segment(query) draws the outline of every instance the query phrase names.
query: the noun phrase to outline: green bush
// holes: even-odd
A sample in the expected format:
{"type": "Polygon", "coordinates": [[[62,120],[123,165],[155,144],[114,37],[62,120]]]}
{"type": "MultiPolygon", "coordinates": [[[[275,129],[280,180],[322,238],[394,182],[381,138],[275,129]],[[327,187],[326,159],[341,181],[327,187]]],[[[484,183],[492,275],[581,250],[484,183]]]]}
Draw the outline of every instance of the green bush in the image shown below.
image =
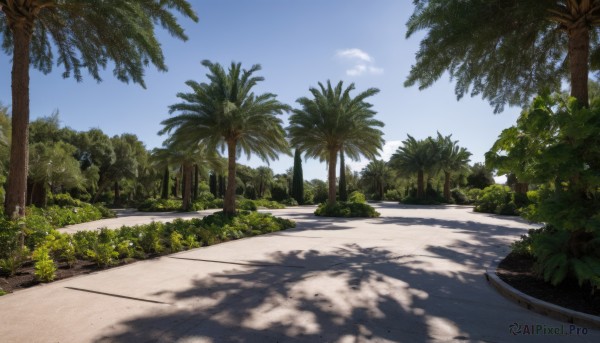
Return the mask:
{"type": "Polygon", "coordinates": [[[56,231],[52,230],[50,234],[47,236],[43,246],[47,247],[53,259],[58,261],[62,261],[66,262],[69,267],[73,266],[77,260],[77,258],[72,236],[68,234],[63,234],[56,231]]]}
{"type": "Polygon", "coordinates": [[[470,202],[470,200],[467,194],[460,189],[456,188],[451,190],[451,194],[452,198],[456,204],[462,205],[471,203],[470,202]]]}
{"type": "Polygon", "coordinates": [[[55,205],[61,207],[77,207],[81,206],[81,201],[77,199],[72,198],[70,194],[55,194],[51,196],[49,200],[50,204],[55,205]]]}
{"type": "Polygon", "coordinates": [[[500,185],[491,185],[493,186],[486,187],[479,198],[476,202],[475,210],[476,212],[491,213],[507,215],[517,215],[516,210],[516,206],[512,200],[512,194],[509,187],[500,185]]]}
{"type": "Polygon", "coordinates": [[[392,190],[387,190],[384,195],[384,199],[390,201],[399,201],[401,200],[403,196],[402,196],[401,192],[396,189],[390,189],[392,190]]]}
{"type": "Polygon", "coordinates": [[[181,210],[182,206],[182,200],[166,199],[146,199],[138,208],[139,211],[148,212],[161,212],[176,211],[181,210]]]}
{"type": "Polygon", "coordinates": [[[169,243],[170,251],[173,252],[178,252],[183,250],[184,249],[183,242],[183,237],[181,233],[177,232],[173,231],[175,232],[172,232],[169,238],[169,243]]]}
{"type": "Polygon", "coordinates": [[[594,290],[600,290],[600,235],[597,233],[584,233],[582,238],[576,241],[568,230],[556,229],[548,226],[529,235],[529,239],[531,248],[531,252],[536,261],[534,271],[546,281],[554,285],[558,285],[568,278],[573,277],[578,281],[579,285],[589,284],[594,290]]]}
{"type": "Polygon", "coordinates": [[[347,202],[336,202],[333,206],[326,203],[320,205],[315,212],[315,215],[319,216],[332,217],[379,217],[380,213],[376,212],[374,208],[369,205],[365,203],[347,202]]]}
{"type": "Polygon", "coordinates": [[[278,208],[285,208],[285,206],[297,206],[299,205],[295,198],[288,198],[278,203],[281,207],[275,207],[278,208]]]}
{"type": "Polygon", "coordinates": [[[355,203],[366,204],[366,198],[364,194],[358,191],[354,191],[349,195],[348,200],[349,203],[355,203]]]}
{"type": "Polygon", "coordinates": [[[467,195],[469,199],[469,202],[473,203],[477,201],[480,197],[482,193],[482,190],[478,188],[472,188],[467,191],[467,195]]]}
{"type": "Polygon", "coordinates": [[[50,256],[48,248],[43,246],[33,251],[33,259],[36,261],[34,267],[35,270],[34,273],[37,279],[42,282],[49,282],[54,280],[57,268],[55,263],[50,256]]]}
{"type": "Polygon", "coordinates": [[[253,211],[257,211],[257,206],[253,200],[248,199],[244,199],[240,201],[239,200],[238,207],[240,210],[253,211]]]}
{"type": "Polygon", "coordinates": [[[281,203],[279,202],[275,201],[270,201],[265,199],[261,199],[255,200],[254,201],[257,207],[264,207],[268,209],[281,209],[285,208],[285,204],[281,204],[286,202],[290,203],[292,201],[293,201],[297,204],[294,199],[290,198],[288,198],[281,201],[283,202],[281,203]]]}

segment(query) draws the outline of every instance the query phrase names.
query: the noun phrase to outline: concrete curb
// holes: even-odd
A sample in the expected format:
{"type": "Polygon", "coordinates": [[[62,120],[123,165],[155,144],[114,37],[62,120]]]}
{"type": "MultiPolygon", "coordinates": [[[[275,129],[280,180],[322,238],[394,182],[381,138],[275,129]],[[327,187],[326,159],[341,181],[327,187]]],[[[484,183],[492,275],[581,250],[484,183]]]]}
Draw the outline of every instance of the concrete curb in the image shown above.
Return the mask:
{"type": "Polygon", "coordinates": [[[538,299],[528,295],[516,289],[500,279],[496,272],[498,265],[500,261],[497,260],[492,262],[485,272],[485,276],[490,285],[496,289],[500,294],[526,308],[540,314],[565,322],[575,324],[582,327],[600,329],[600,317],[572,310],[550,303],[538,299]]]}

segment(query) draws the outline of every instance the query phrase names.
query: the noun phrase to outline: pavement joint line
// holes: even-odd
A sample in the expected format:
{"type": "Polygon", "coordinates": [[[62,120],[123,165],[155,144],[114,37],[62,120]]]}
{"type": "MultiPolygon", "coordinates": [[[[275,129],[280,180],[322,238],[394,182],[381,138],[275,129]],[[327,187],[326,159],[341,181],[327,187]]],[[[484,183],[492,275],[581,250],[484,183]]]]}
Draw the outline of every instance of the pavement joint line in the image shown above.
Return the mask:
{"type": "Polygon", "coordinates": [[[84,292],[102,295],[120,298],[125,299],[138,301],[165,305],[172,305],[174,304],[152,300],[121,295],[112,293],[109,293],[92,290],[67,286],[66,289],[74,290],[84,292]]]}
{"type": "Polygon", "coordinates": [[[210,260],[206,259],[188,258],[180,257],[168,256],[168,258],[174,259],[194,261],[203,262],[238,265],[246,266],[267,267],[281,267],[301,269],[305,269],[305,266],[292,265],[270,264],[253,263],[243,262],[234,262],[228,261],[210,260]]]}
{"type": "Polygon", "coordinates": [[[485,272],[485,277],[489,284],[503,296],[534,312],[556,319],[573,324],[589,328],[600,329],[600,316],[597,316],[573,310],[554,304],[533,297],[520,291],[503,281],[496,273],[500,260],[494,260],[485,272]]]}

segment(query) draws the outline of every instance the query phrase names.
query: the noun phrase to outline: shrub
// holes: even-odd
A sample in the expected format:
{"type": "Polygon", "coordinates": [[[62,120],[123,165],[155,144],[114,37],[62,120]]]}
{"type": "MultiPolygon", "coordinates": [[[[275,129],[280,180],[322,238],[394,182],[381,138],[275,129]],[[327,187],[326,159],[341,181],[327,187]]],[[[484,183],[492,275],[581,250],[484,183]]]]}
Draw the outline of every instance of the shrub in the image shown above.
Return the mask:
{"type": "Polygon", "coordinates": [[[34,251],[33,258],[36,262],[34,266],[34,273],[37,279],[42,282],[49,282],[55,279],[55,275],[56,269],[56,265],[50,256],[48,248],[43,246],[34,251]]]}
{"type": "Polygon", "coordinates": [[[159,253],[163,251],[163,246],[161,240],[161,234],[164,228],[164,224],[156,222],[151,223],[146,225],[141,225],[141,235],[139,239],[139,244],[143,251],[148,254],[154,254],[159,253]]]}
{"type": "Polygon", "coordinates": [[[81,201],[77,199],[73,199],[70,194],[56,194],[49,198],[51,204],[61,207],[77,207],[81,206],[81,201]]]}
{"type": "Polygon", "coordinates": [[[183,238],[182,234],[179,233],[174,231],[175,232],[172,232],[169,238],[169,244],[171,252],[178,252],[183,250],[183,244],[182,240],[183,238]]]}
{"type": "Polygon", "coordinates": [[[509,187],[500,185],[491,185],[493,186],[486,187],[479,198],[476,202],[475,211],[487,213],[504,214],[508,213],[514,205],[508,205],[511,201],[512,196],[509,187]]]}
{"type": "Polygon", "coordinates": [[[257,207],[254,201],[249,199],[244,199],[239,202],[238,207],[241,210],[253,211],[257,211],[257,207]]]}
{"type": "Polygon", "coordinates": [[[69,267],[72,267],[75,263],[77,259],[75,248],[72,236],[68,234],[63,234],[53,230],[45,239],[44,246],[48,248],[51,255],[54,260],[62,261],[66,262],[69,267]]]}
{"type": "Polygon", "coordinates": [[[468,196],[460,189],[456,188],[451,190],[451,196],[455,203],[461,205],[470,203],[470,200],[468,196]]]}
{"type": "Polygon", "coordinates": [[[150,212],[159,212],[176,211],[182,208],[182,200],[166,199],[146,199],[138,208],[139,211],[150,212]]]}
{"type": "MultiPolygon", "coordinates": [[[[255,203],[257,207],[264,207],[270,209],[281,209],[285,208],[285,205],[281,203],[275,201],[271,201],[264,199],[257,199],[259,200],[254,200],[254,204],[255,203]]],[[[297,204],[294,199],[290,198],[285,199],[281,201],[284,203],[293,201],[297,204]]]]}
{"type": "Polygon", "coordinates": [[[332,217],[379,217],[380,214],[372,207],[366,203],[346,202],[337,202],[332,205],[327,204],[327,203],[319,205],[319,206],[315,212],[315,215],[319,216],[332,217]]]}
{"type": "Polygon", "coordinates": [[[355,203],[366,204],[366,198],[364,194],[358,191],[354,191],[349,195],[348,200],[349,203],[355,203]]]}
{"type": "Polygon", "coordinates": [[[480,197],[482,193],[482,190],[478,188],[472,188],[467,191],[467,195],[471,203],[476,202],[480,197]]]}
{"type": "Polygon", "coordinates": [[[400,201],[402,198],[402,194],[396,189],[392,189],[387,191],[386,191],[384,195],[384,199],[390,201],[400,201]]]}
{"type": "Polygon", "coordinates": [[[280,207],[277,208],[285,208],[285,206],[297,206],[299,205],[295,198],[289,198],[284,200],[282,200],[280,205],[283,205],[280,207]]]}

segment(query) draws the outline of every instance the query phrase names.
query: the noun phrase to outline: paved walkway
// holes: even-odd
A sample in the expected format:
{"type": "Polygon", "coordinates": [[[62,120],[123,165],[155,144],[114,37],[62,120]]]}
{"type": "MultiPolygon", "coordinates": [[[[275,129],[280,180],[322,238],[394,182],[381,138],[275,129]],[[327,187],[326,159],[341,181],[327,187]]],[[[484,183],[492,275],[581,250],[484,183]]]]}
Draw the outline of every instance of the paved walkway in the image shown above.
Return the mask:
{"type": "Polygon", "coordinates": [[[486,282],[483,273],[489,262],[508,253],[509,243],[532,227],[521,220],[474,213],[467,207],[421,207],[384,203],[376,205],[383,216],[375,219],[337,219],[317,218],[311,214],[314,208],[296,208],[271,211],[278,215],[295,219],[298,224],[295,229],[198,249],[41,286],[0,297],[0,342],[388,342],[530,342],[600,342],[600,332],[588,330],[587,335],[573,336],[511,335],[508,327],[514,323],[551,328],[563,326],[568,331],[570,326],[520,308],[496,293],[486,282]]]}

